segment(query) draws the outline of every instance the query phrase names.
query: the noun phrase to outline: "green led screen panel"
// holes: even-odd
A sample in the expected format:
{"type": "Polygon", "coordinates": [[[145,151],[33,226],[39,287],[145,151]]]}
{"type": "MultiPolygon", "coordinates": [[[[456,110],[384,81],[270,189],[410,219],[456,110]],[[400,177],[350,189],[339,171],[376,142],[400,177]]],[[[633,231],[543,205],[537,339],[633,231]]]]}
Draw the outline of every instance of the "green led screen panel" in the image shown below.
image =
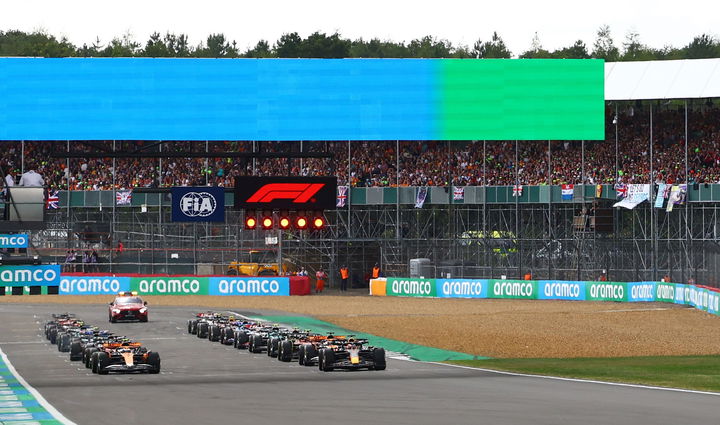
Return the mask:
{"type": "Polygon", "coordinates": [[[0,58],[0,140],[421,140],[599,140],[604,138],[604,65],[602,60],[345,59],[335,60],[299,59],[232,59],[74,58],[0,58]]]}

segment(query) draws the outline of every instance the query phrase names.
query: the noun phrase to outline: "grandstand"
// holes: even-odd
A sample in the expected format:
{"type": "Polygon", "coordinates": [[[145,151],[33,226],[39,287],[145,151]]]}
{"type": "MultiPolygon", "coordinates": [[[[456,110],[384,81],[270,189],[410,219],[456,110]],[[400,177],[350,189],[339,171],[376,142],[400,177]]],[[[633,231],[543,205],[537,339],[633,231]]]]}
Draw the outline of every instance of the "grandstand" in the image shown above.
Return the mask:
{"type": "Polygon", "coordinates": [[[511,141],[503,140],[445,141],[185,141],[3,141],[0,164],[16,176],[32,168],[44,175],[50,191],[59,193],[59,209],[49,210],[49,228],[33,234],[34,247],[46,258],[62,262],[68,249],[99,250],[102,270],[118,272],[140,269],[152,273],[218,273],[247,252],[261,248],[275,258],[279,247],[266,245],[263,232],[243,230],[242,211],[229,211],[225,224],[190,225],[171,222],[164,188],[193,185],[234,187],[234,177],[249,175],[336,175],[340,186],[350,186],[348,206],[328,213],[331,226],[322,232],[299,235],[288,232],[282,236],[282,257],[307,267],[333,270],[348,263],[359,285],[376,260],[388,274],[405,275],[411,258],[430,258],[435,275],[459,277],[520,277],[529,272],[534,278],[594,280],[606,270],[609,280],[657,280],[666,275],[676,282],[694,281],[718,286],[718,202],[720,198],[720,60],[679,61],[605,64],[605,141],[511,141]],[[646,202],[631,210],[613,208],[619,185],[650,183],[688,184],[688,202],[669,213],[646,202]],[[329,153],[331,157],[279,158],[226,158],[225,152],[266,153],[329,153]],[[116,192],[134,190],[130,205],[116,205],[116,192]],[[415,209],[418,187],[430,187],[424,207],[415,209]],[[562,184],[574,184],[571,200],[561,197],[562,184]],[[153,157],[121,157],[123,152],[139,152],[153,157]],[[463,188],[463,199],[453,199],[455,187],[463,188]],[[118,239],[124,241],[124,253],[114,250],[118,239]],[[513,197],[513,186],[522,186],[522,195],[513,197]],[[198,155],[193,158],[182,157],[187,151],[198,155]]]}

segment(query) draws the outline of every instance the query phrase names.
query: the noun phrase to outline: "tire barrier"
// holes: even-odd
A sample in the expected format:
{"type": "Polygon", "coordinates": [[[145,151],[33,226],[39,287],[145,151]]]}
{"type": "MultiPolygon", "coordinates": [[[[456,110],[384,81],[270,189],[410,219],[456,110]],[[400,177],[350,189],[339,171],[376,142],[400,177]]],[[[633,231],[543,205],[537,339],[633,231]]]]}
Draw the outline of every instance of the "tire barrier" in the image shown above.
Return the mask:
{"type": "Polygon", "coordinates": [[[718,289],[695,285],[660,282],[623,282],[527,280],[469,279],[428,279],[387,277],[382,279],[375,279],[370,281],[370,295],[377,296],[425,297],[440,298],[526,299],[633,302],[664,302],[690,306],[715,315],[720,315],[720,293],[718,289]]]}

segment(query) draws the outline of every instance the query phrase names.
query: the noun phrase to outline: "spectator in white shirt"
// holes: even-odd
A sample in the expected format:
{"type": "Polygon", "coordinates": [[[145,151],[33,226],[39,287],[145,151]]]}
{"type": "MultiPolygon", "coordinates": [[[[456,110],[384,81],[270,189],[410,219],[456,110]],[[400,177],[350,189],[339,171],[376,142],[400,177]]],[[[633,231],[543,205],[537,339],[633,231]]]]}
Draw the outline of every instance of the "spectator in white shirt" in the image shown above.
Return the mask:
{"type": "Polygon", "coordinates": [[[44,181],[41,175],[37,173],[33,170],[29,170],[23,174],[20,179],[19,186],[30,187],[40,187],[44,185],[44,181]]]}

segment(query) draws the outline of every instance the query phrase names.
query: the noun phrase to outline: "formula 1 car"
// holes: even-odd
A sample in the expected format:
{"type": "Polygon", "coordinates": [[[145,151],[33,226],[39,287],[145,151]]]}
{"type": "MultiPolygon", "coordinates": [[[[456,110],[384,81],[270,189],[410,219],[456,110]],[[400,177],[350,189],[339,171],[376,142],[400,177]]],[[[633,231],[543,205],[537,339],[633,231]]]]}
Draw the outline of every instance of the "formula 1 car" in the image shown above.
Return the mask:
{"type": "Polygon", "coordinates": [[[112,372],[147,372],[152,374],[156,374],[160,372],[160,357],[157,352],[149,351],[139,343],[125,342],[120,343],[105,343],[98,351],[91,354],[91,366],[92,372],[103,375],[112,372]]]}
{"type": "Polygon", "coordinates": [[[321,371],[331,371],[335,369],[348,369],[352,370],[365,368],[371,370],[386,370],[386,360],[385,351],[383,348],[368,346],[366,339],[354,339],[348,336],[347,340],[338,340],[334,341],[329,337],[324,346],[319,349],[318,354],[318,366],[321,371]]]}
{"type": "Polygon", "coordinates": [[[142,300],[137,294],[136,292],[120,292],[109,305],[108,312],[109,322],[114,323],[120,320],[126,321],[135,320],[146,322],[148,321],[148,311],[147,302],[142,300]]]}

